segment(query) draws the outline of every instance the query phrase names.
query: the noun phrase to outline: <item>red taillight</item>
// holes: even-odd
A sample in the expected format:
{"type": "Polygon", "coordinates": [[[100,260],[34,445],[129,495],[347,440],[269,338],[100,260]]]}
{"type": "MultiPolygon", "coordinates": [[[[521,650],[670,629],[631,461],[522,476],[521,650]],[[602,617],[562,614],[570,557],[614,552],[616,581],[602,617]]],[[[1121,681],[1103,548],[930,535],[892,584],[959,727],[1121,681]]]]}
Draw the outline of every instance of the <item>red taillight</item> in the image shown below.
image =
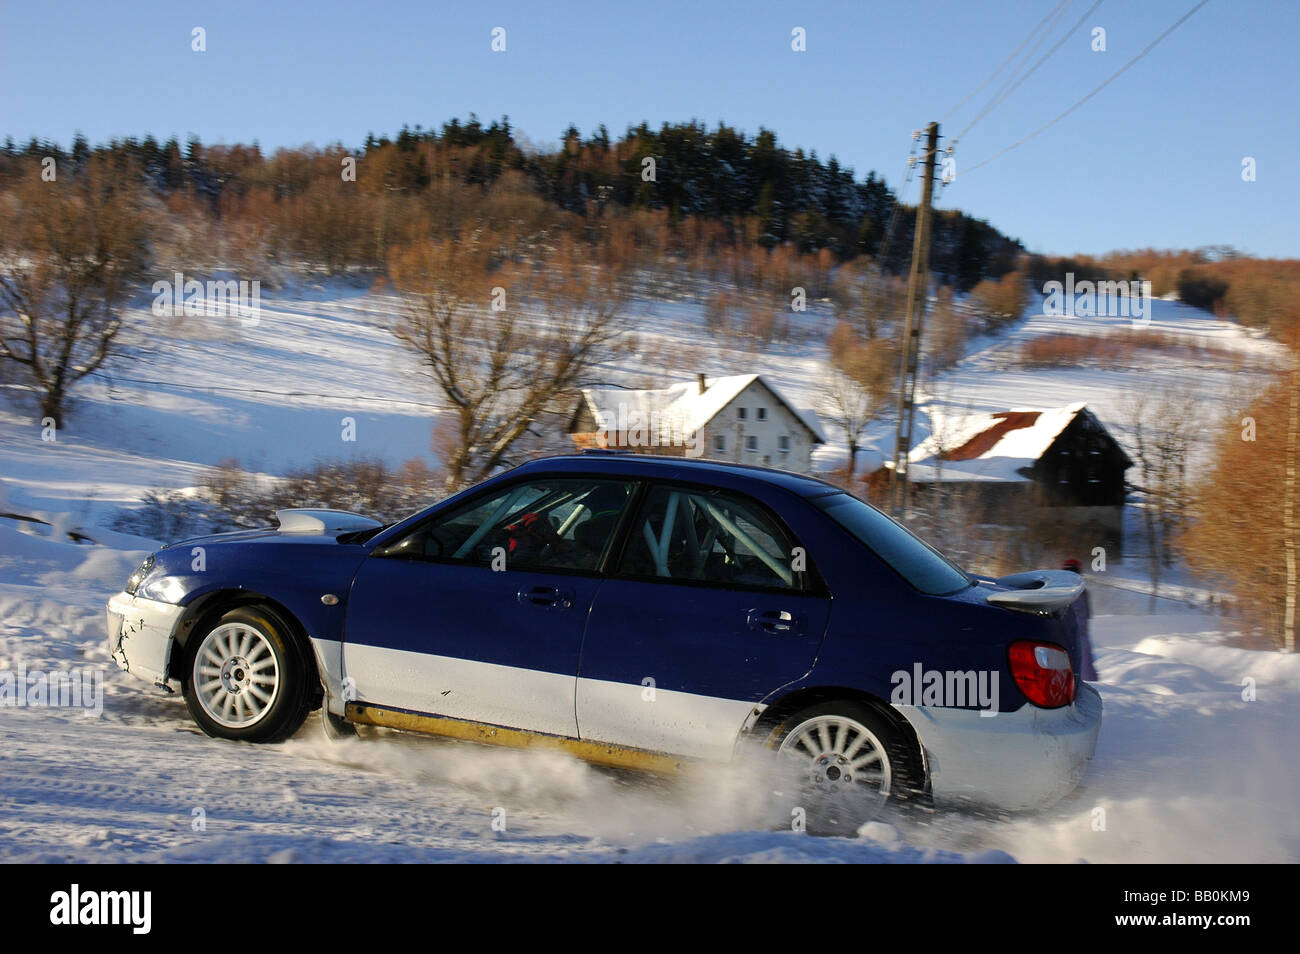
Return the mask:
{"type": "Polygon", "coordinates": [[[1075,680],[1068,654],[1059,646],[1049,643],[1030,641],[1022,641],[1011,644],[1009,648],[1010,669],[1015,682],[1031,703],[1041,708],[1058,708],[1069,704],[1075,699],[1075,680]]]}

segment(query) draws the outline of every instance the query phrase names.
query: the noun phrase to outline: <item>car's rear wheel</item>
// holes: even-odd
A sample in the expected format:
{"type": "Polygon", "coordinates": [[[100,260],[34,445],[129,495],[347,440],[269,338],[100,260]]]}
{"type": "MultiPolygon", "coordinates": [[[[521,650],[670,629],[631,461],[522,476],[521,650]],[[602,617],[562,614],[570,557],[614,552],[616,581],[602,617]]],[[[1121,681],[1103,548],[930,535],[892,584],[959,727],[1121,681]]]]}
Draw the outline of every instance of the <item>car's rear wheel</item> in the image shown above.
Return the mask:
{"type": "Polygon", "coordinates": [[[864,824],[878,817],[890,802],[911,793],[919,761],[901,732],[883,716],[867,706],[848,702],[827,702],[799,711],[773,729],[765,744],[776,751],[781,776],[793,786],[791,808],[812,834],[852,836],[864,824]]]}
{"type": "Polygon", "coordinates": [[[207,630],[192,637],[184,689],[187,708],[198,725],[212,737],[255,742],[275,742],[288,737],[300,727],[309,709],[306,666],[286,622],[270,609],[258,606],[236,608],[219,617],[207,630]]]}

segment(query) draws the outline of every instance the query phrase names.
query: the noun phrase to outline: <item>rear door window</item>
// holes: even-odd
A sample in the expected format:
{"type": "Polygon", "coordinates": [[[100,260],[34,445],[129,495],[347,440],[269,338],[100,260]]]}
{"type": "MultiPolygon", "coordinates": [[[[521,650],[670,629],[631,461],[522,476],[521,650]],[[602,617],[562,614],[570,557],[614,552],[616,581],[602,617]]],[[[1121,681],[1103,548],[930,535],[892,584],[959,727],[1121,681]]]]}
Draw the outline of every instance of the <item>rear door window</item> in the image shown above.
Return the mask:
{"type": "Polygon", "coordinates": [[[794,542],[787,531],[757,503],[731,493],[666,486],[652,488],[631,527],[618,570],[620,576],[732,586],[804,590],[806,571],[793,569],[794,542]]]}
{"type": "Polygon", "coordinates": [[[931,595],[951,594],[972,584],[969,576],[936,550],[876,508],[846,493],[836,493],[812,499],[812,503],[871,550],[918,591],[931,595]]]}

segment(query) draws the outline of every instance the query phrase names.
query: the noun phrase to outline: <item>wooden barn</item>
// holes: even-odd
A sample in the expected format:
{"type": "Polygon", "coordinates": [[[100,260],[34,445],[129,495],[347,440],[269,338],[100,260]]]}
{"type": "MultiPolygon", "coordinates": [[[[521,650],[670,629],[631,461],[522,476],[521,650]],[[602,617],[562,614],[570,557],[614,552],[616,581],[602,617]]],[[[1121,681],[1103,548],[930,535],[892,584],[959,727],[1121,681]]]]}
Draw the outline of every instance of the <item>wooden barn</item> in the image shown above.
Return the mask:
{"type": "MultiPolygon", "coordinates": [[[[941,492],[948,498],[976,505],[988,521],[1013,526],[1030,526],[1047,533],[1072,533],[1118,552],[1122,551],[1123,510],[1126,493],[1125,471],[1134,463],[1101,422],[1082,402],[1054,409],[1019,409],[955,416],[931,415],[932,433],[909,454],[908,473],[916,495],[941,492]]],[[[879,486],[891,478],[892,461],[872,477],[879,486]]]]}

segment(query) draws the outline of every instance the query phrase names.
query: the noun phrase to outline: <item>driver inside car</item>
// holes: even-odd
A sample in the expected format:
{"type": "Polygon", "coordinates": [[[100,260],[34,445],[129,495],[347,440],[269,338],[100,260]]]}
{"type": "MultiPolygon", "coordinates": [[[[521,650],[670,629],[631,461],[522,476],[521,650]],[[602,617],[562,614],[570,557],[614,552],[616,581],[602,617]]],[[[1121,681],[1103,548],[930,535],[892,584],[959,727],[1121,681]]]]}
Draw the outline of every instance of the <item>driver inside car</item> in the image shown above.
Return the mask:
{"type": "Polygon", "coordinates": [[[568,543],[561,538],[546,515],[530,511],[505,528],[507,535],[507,559],[525,564],[541,562],[543,555],[555,556],[562,550],[568,550],[568,543]]]}

